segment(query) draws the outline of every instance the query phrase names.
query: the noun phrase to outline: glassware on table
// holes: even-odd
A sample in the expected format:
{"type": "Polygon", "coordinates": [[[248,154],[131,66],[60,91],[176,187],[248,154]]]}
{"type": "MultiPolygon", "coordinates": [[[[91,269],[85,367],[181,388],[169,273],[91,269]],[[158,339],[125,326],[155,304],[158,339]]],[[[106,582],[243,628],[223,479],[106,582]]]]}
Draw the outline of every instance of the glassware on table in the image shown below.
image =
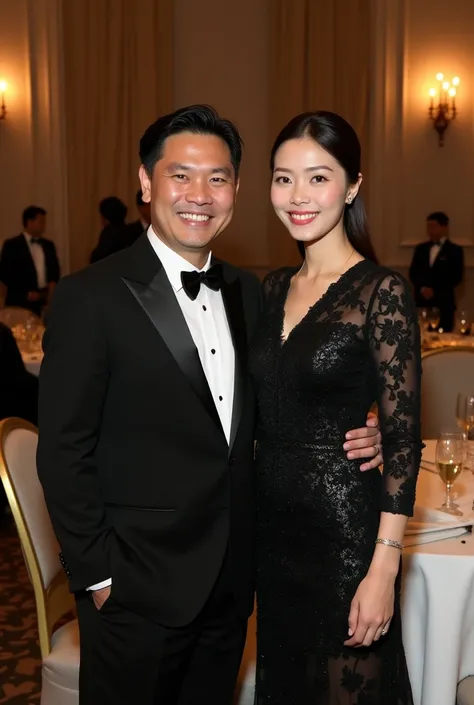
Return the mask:
{"type": "Polygon", "coordinates": [[[460,312],[459,325],[459,331],[461,335],[469,335],[471,331],[471,324],[469,320],[468,313],[465,309],[460,312]]]}
{"type": "Polygon", "coordinates": [[[466,470],[470,470],[474,475],[474,435],[471,434],[472,440],[468,435],[468,439],[465,442],[465,466],[466,470]]]}
{"type": "Polygon", "coordinates": [[[438,509],[444,512],[456,516],[462,516],[463,514],[459,509],[458,505],[453,502],[451,495],[451,490],[454,483],[462,473],[464,454],[464,445],[463,434],[459,433],[442,433],[438,440],[436,448],[436,463],[440,477],[446,486],[445,503],[438,509]]]}
{"type": "Polygon", "coordinates": [[[465,436],[466,441],[469,433],[474,427],[474,390],[470,393],[457,393],[456,414],[457,425],[465,436]]]}
{"type": "Polygon", "coordinates": [[[439,327],[440,321],[440,310],[435,307],[431,307],[427,309],[427,316],[428,330],[431,332],[437,332],[439,327]]]}
{"type": "Polygon", "coordinates": [[[419,308],[418,310],[418,314],[420,327],[422,330],[426,332],[428,328],[428,323],[427,319],[428,313],[428,309],[426,308],[419,308]]]}

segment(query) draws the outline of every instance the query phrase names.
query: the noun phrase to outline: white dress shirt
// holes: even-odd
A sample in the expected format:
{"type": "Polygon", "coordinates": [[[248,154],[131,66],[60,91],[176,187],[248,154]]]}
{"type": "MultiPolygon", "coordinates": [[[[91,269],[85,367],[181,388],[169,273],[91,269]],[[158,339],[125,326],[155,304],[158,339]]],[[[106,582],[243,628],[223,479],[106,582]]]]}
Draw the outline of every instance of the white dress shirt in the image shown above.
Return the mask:
{"type": "Polygon", "coordinates": [[[438,256],[442,246],[443,246],[447,239],[446,237],[440,239],[440,241],[431,245],[429,256],[430,264],[431,268],[434,264],[438,256]]]}
{"type": "MultiPolygon", "coordinates": [[[[235,354],[221,292],[212,290],[203,283],[195,300],[191,300],[183,288],[181,278],[181,271],[207,271],[211,265],[211,254],[202,270],[198,270],[159,239],[150,225],[147,232],[149,241],[161,262],[178,302],[197,350],[228,443],[229,442],[231,425],[234,392],[235,354]]],[[[112,581],[109,579],[87,588],[91,591],[110,586],[112,581]]]]}
{"type": "Polygon", "coordinates": [[[38,288],[43,290],[47,285],[47,279],[45,257],[43,248],[40,243],[32,243],[32,236],[24,231],[23,235],[25,238],[33,260],[37,275],[38,288]]]}

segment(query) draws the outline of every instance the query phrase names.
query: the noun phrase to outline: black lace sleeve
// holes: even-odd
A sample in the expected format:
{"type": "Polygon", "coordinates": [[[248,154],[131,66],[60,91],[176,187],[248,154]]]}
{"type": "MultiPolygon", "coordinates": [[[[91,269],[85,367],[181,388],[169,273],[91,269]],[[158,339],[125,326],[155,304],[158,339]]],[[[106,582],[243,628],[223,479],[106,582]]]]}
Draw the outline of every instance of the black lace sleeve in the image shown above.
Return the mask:
{"type": "Polygon", "coordinates": [[[421,348],[417,313],[406,281],[399,274],[391,273],[379,281],[372,295],[367,316],[367,333],[375,368],[377,398],[383,443],[384,473],[384,486],[381,504],[381,511],[411,516],[413,512],[417,476],[421,459],[420,416],[421,348]]]}
{"type": "Polygon", "coordinates": [[[271,272],[266,275],[262,283],[263,296],[266,306],[278,298],[283,286],[285,286],[288,279],[296,270],[290,267],[284,267],[271,272]]]}

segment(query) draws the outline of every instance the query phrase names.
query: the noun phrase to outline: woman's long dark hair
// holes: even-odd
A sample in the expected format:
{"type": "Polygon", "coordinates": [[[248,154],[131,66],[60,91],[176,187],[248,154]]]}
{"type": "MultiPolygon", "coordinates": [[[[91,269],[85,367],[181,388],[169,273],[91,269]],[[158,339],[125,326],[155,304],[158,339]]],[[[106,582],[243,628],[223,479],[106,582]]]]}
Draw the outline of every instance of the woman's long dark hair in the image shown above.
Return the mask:
{"type": "MultiPolygon", "coordinates": [[[[345,171],[349,183],[353,185],[357,182],[361,164],[361,147],[356,133],[349,123],[340,116],[334,113],[325,111],[303,113],[293,118],[281,131],[275,141],[271,151],[270,165],[273,172],[276,153],[282,144],[289,140],[310,137],[326,151],[333,156],[345,171]]],[[[351,204],[346,205],[344,213],[344,229],[353,248],[362,256],[377,263],[377,257],[371,241],[365,207],[359,193],[351,204]]]]}

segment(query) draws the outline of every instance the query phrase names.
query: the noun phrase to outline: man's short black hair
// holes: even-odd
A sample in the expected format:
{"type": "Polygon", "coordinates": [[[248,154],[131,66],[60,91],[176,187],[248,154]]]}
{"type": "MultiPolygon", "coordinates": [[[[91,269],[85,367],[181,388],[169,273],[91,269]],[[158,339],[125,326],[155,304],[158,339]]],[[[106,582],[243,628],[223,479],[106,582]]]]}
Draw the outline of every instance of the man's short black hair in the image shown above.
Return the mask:
{"type": "Polygon", "coordinates": [[[146,170],[147,174],[151,179],[156,162],[162,157],[164,143],[168,137],[185,132],[190,132],[195,134],[214,135],[222,139],[228,146],[236,178],[238,177],[241,162],[243,141],[236,126],[230,121],[220,117],[215,109],[211,106],[198,104],[179,109],[172,113],[161,117],[148,127],[140,141],[140,159],[146,170]]]}

